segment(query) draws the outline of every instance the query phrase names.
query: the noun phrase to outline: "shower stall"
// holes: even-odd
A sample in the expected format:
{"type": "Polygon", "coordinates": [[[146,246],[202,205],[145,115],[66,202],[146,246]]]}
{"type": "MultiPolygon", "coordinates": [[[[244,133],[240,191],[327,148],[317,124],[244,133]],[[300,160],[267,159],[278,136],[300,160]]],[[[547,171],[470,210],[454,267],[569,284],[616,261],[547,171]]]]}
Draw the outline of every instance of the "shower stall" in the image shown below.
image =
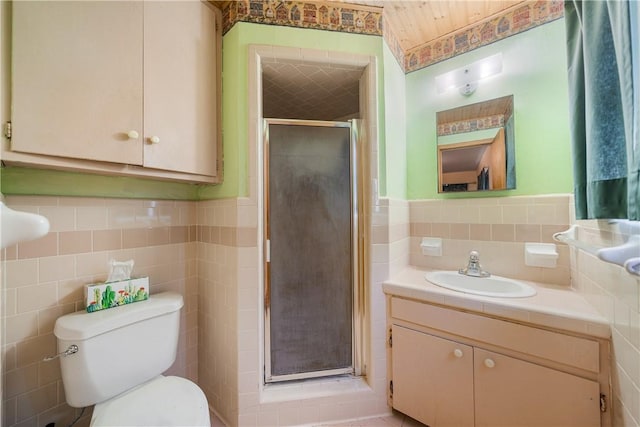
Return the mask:
{"type": "Polygon", "coordinates": [[[265,331],[264,354],[266,383],[346,374],[363,375],[362,327],[364,312],[362,220],[358,211],[362,203],[359,188],[357,119],[346,122],[301,120],[265,119],[264,158],[264,293],[265,331]]]}

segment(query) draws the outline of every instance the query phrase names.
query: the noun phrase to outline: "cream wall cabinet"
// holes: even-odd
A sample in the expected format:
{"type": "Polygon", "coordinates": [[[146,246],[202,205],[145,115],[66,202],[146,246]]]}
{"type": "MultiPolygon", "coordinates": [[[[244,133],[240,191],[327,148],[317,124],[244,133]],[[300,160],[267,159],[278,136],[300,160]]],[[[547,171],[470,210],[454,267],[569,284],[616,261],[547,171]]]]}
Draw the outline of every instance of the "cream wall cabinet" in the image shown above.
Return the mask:
{"type": "Polygon", "coordinates": [[[132,132],[142,134],[143,118],[143,4],[136,2],[14,2],[12,28],[12,150],[20,152],[141,165],[143,149],[140,138],[132,132]]]}
{"type": "Polygon", "coordinates": [[[206,2],[107,2],[77,1],[73,2],[14,2],[12,28],[12,135],[10,146],[3,148],[3,160],[12,163],[131,175],[154,176],[200,182],[218,182],[220,41],[219,11],[206,2]]]}
{"type": "Polygon", "coordinates": [[[570,335],[401,298],[390,297],[389,350],[390,404],[396,409],[432,427],[449,426],[539,426],[558,425],[575,427],[610,425],[610,411],[601,412],[601,394],[605,402],[610,393],[609,370],[605,363],[608,359],[608,346],[606,341],[570,335]],[[542,357],[528,349],[546,347],[542,357]]]}

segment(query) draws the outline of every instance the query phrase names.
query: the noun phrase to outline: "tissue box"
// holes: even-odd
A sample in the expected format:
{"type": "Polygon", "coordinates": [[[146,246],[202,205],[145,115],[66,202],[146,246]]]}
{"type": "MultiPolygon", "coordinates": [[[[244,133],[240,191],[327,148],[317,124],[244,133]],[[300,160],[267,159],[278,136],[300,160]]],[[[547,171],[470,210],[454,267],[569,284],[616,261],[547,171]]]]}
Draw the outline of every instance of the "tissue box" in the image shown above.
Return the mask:
{"type": "Polygon", "coordinates": [[[119,306],[148,299],[149,295],[149,277],[142,277],[125,280],[106,283],[99,283],[86,285],[85,290],[85,299],[87,312],[92,312],[119,306]]]}

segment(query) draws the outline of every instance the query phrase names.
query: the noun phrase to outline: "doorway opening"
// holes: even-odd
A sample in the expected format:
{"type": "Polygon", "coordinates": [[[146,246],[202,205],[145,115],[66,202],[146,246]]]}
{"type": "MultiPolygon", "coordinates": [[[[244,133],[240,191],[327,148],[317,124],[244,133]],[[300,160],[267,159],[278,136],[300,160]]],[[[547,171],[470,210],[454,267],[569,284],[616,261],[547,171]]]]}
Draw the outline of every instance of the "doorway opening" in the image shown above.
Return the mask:
{"type": "MultiPolygon", "coordinates": [[[[263,384],[326,376],[347,375],[363,380],[368,372],[371,326],[367,285],[370,273],[368,241],[371,227],[370,207],[372,200],[374,177],[377,176],[377,73],[376,58],[372,56],[352,55],[309,49],[295,49],[254,45],[249,48],[249,81],[257,83],[249,91],[250,132],[250,140],[255,142],[256,149],[249,152],[249,159],[258,168],[256,194],[260,214],[258,228],[263,243],[259,248],[260,258],[264,261],[260,264],[261,320],[260,325],[262,348],[260,355],[260,370],[263,384]],[[269,179],[267,173],[269,169],[269,150],[264,141],[268,128],[267,121],[286,121],[289,130],[296,121],[311,121],[313,125],[323,122],[342,122],[351,126],[355,145],[349,147],[350,165],[349,188],[351,211],[349,238],[351,252],[341,259],[349,259],[348,269],[351,274],[350,297],[341,296],[342,308],[350,304],[350,337],[345,348],[339,364],[322,362],[302,369],[277,371],[277,366],[272,365],[271,342],[273,329],[270,319],[274,313],[270,276],[275,252],[268,228],[269,179]],[[351,364],[341,363],[350,359],[351,364]]],[[[312,287],[300,293],[304,297],[300,301],[313,304],[313,298],[307,298],[317,290],[312,287]]],[[[302,327],[300,323],[290,319],[278,328],[302,327]]],[[[312,126],[312,128],[343,128],[333,123],[327,126],[312,126]]],[[[310,233],[303,231],[299,239],[310,233]]]]}

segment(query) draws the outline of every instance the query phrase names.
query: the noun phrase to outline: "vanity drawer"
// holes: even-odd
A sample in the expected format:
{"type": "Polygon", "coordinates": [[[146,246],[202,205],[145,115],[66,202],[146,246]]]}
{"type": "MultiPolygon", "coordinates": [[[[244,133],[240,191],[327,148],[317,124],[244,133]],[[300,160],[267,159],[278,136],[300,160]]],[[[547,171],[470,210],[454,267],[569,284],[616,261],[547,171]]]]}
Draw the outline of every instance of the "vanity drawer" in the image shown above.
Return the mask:
{"type": "Polygon", "coordinates": [[[553,361],[595,373],[600,373],[599,346],[598,341],[550,331],[511,322],[404,299],[393,297],[391,301],[391,316],[396,319],[402,320],[467,338],[553,361]]]}

